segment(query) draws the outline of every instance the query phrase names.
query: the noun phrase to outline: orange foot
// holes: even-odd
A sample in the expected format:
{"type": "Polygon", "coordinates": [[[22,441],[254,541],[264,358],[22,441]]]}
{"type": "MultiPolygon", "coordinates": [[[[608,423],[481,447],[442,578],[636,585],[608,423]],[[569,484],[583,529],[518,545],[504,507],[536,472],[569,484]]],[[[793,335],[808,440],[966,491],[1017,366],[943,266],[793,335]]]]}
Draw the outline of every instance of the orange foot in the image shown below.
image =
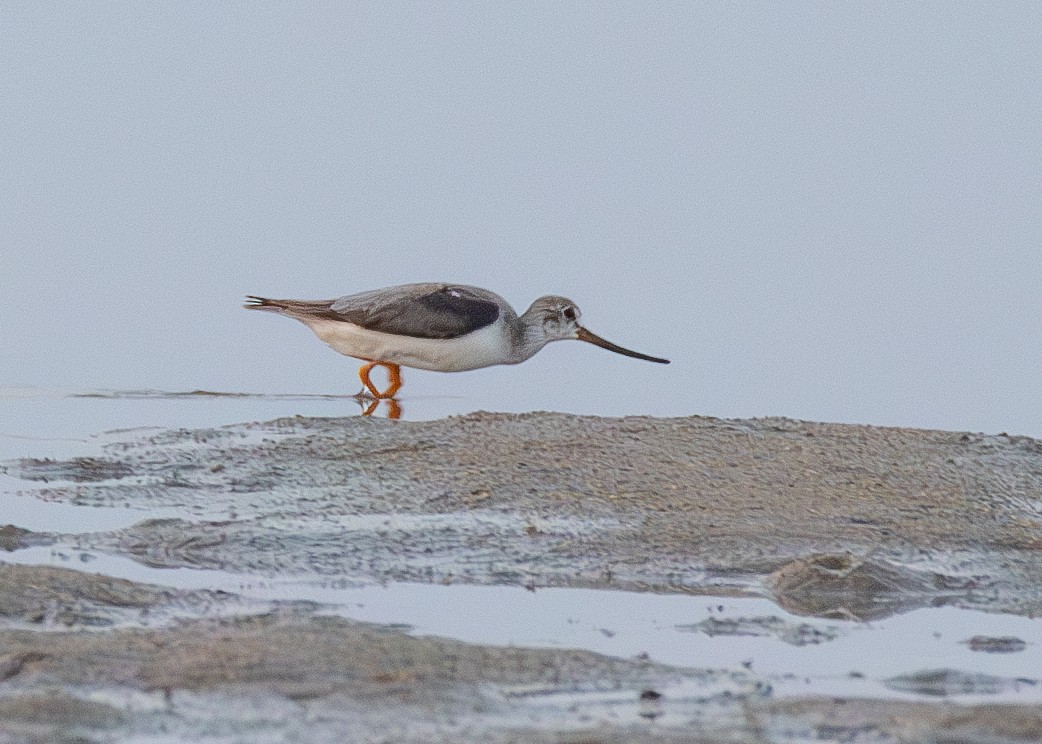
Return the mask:
{"type": "Polygon", "coordinates": [[[400,366],[392,363],[380,361],[375,361],[364,365],[359,370],[359,378],[366,389],[377,399],[388,399],[393,398],[402,385],[400,366]],[[389,385],[387,389],[381,393],[372,383],[369,376],[370,372],[375,366],[383,366],[388,370],[389,378],[389,385]]]}

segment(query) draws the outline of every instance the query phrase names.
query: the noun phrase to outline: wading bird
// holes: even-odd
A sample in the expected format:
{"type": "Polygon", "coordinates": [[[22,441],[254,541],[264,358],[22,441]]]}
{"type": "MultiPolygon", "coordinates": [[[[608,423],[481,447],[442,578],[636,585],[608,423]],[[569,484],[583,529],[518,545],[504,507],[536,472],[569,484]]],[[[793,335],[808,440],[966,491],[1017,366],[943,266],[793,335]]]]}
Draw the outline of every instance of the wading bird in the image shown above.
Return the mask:
{"type": "Polygon", "coordinates": [[[246,308],[275,312],[302,322],[336,352],[365,361],[358,374],[365,389],[376,399],[393,398],[402,385],[400,366],[447,372],[463,371],[501,364],[516,364],[531,358],[549,342],[570,339],[581,340],[630,357],[666,364],[670,361],[635,352],[608,342],[579,325],[580,311],[573,301],[555,295],[536,299],[525,313],[519,317],[506,300],[490,291],[474,287],[439,283],[416,283],[363,292],[333,300],[307,301],[247,296],[246,308]],[[368,374],[376,366],[384,366],[389,372],[389,386],[382,392],[373,385],[368,374]]]}

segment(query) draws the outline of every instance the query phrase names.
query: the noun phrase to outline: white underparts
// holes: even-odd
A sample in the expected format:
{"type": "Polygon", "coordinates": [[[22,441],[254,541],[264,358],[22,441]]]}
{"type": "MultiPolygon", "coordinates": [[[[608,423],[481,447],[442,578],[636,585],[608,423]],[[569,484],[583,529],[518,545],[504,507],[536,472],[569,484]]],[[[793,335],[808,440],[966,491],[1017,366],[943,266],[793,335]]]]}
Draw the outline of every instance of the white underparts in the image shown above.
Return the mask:
{"type": "Polygon", "coordinates": [[[524,361],[513,352],[509,330],[501,320],[464,336],[452,339],[430,339],[395,335],[366,329],[348,322],[311,318],[299,318],[323,341],[336,351],[344,355],[372,361],[384,361],[412,368],[446,372],[465,371],[500,364],[509,364],[524,361]]]}

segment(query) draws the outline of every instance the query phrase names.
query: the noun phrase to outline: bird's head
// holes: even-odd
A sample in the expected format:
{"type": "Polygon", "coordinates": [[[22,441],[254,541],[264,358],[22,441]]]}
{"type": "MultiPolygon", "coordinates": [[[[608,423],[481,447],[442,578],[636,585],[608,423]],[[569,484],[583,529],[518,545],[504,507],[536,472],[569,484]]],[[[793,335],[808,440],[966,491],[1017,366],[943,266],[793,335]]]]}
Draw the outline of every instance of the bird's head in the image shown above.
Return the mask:
{"type": "Polygon", "coordinates": [[[536,300],[525,313],[524,317],[529,325],[539,329],[543,342],[571,339],[584,341],[623,355],[654,362],[669,364],[668,360],[649,356],[620,347],[594,334],[579,324],[581,313],[577,305],[569,299],[558,296],[545,296],[536,300]]]}
{"type": "Polygon", "coordinates": [[[573,301],[559,296],[544,296],[534,302],[525,314],[526,318],[530,318],[530,323],[538,328],[546,341],[552,341],[577,338],[577,334],[580,328],[578,321],[582,313],[573,301]]]}

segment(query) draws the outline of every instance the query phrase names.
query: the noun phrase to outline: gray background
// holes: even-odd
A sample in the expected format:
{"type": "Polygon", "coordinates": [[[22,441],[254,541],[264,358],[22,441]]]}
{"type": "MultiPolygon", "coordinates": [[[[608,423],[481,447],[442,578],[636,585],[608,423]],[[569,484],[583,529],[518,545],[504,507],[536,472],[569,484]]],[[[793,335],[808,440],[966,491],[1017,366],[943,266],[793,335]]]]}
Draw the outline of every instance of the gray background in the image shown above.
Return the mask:
{"type": "Polygon", "coordinates": [[[318,299],[406,281],[446,280],[490,287],[523,308],[540,293],[562,293],[579,302],[589,328],[618,343],[675,360],[669,368],[637,362],[577,343],[555,344],[524,365],[453,375],[406,371],[405,402],[442,397],[444,411],[549,409],[596,413],[754,415],[1042,434],[1039,398],[1042,242],[1042,3],[460,4],[60,3],[0,4],[0,384],[64,388],[138,388],[355,392],[355,367],[290,321],[238,309],[243,293],[318,299]]]}

